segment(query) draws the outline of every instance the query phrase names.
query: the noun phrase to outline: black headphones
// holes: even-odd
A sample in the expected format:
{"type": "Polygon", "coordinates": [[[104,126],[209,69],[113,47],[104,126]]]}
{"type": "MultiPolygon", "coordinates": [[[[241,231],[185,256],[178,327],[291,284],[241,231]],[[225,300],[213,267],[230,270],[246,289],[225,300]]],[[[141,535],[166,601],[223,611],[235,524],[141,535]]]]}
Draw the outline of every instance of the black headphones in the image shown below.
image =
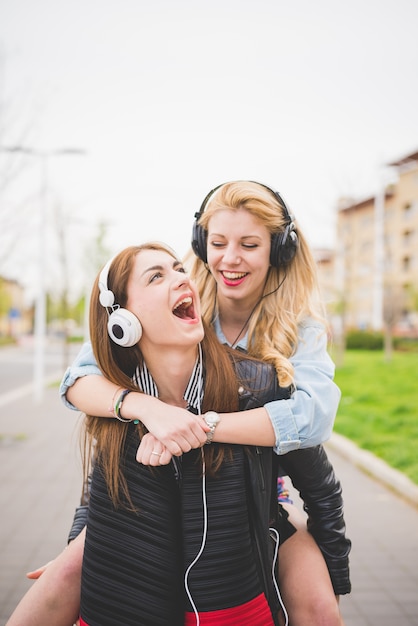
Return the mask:
{"type": "MultiPolygon", "coordinates": [[[[287,265],[291,262],[295,255],[298,247],[298,238],[293,220],[285,202],[278,192],[263,184],[255,181],[245,181],[248,182],[253,182],[268,190],[275,198],[283,209],[283,213],[286,225],[284,231],[279,233],[273,233],[271,237],[270,264],[274,267],[282,267],[287,265]]],[[[207,263],[207,230],[198,223],[211,196],[221,187],[228,183],[223,183],[210,191],[205,198],[199,210],[195,215],[195,221],[193,225],[191,246],[194,252],[204,263],[207,263]]]]}
{"type": "Polygon", "coordinates": [[[142,327],[140,321],[133,313],[117,304],[115,304],[115,297],[113,292],[108,289],[107,281],[109,272],[113,259],[111,259],[103,268],[99,276],[98,286],[100,291],[99,296],[100,303],[107,311],[109,317],[107,327],[109,336],[113,342],[122,347],[131,347],[137,344],[142,335],[142,327]]]}

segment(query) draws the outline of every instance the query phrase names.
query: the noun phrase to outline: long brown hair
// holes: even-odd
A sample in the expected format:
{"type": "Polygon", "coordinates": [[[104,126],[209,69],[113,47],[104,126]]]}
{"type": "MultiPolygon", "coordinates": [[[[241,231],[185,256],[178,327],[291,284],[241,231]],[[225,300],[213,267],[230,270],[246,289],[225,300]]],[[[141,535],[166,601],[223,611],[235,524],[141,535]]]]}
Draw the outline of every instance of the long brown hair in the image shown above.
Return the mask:
{"type": "MultiPolygon", "coordinates": [[[[85,474],[89,471],[89,463],[93,451],[100,459],[110,495],[115,505],[121,503],[121,491],[129,503],[130,499],[126,482],[120,467],[121,456],[128,429],[134,427],[116,419],[91,416],[86,416],[85,423],[84,455],[85,474]]],[[[99,301],[98,275],[92,290],[90,305],[90,334],[93,351],[98,365],[105,377],[122,388],[139,391],[131,379],[137,367],[143,360],[140,343],[129,348],[119,346],[110,339],[107,329],[108,313],[99,301]]],[[[205,336],[201,343],[204,366],[204,397],[202,411],[213,410],[220,412],[232,412],[238,410],[238,383],[228,351],[220,344],[212,328],[205,325],[205,336]]],[[[113,259],[108,274],[108,288],[115,294],[115,300],[121,307],[125,307],[128,299],[127,286],[134,264],[136,256],[145,250],[157,250],[165,252],[178,261],[176,254],[167,245],[157,242],[152,242],[126,248],[113,259]]],[[[204,452],[208,472],[216,472],[225,457],[225,446],[207,446],[204,452]]],[[[140,437],[144,432],[144,427],[140,422],[137,427],[140,437]]]]}

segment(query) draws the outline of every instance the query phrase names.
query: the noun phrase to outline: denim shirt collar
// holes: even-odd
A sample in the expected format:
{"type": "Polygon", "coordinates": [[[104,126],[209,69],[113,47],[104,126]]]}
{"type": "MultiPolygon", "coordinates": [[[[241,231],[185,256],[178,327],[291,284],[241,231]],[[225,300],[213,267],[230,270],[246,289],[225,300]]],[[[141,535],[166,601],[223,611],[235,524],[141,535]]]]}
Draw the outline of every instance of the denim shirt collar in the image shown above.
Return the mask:
{"type": "Polygon", "coordinates": [[[212,322],[214,328],[217,336],[219,340],[222,344],[228,345],[229,347],[233,347],[242,351],[247,352],[248,340],[248,330],[245,334],[234,346],[227,340],[223,332],[220,322],[218,313],[217,313],[212,322]]]}

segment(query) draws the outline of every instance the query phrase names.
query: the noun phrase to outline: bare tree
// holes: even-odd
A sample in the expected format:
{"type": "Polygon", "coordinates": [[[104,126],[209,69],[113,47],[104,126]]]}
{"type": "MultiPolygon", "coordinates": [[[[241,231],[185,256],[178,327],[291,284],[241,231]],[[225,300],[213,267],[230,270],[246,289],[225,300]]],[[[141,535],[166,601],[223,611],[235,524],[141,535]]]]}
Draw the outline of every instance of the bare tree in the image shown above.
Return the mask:
{"type": "Polygon", "coordinates": [[[4,53],[0,46],[0,272],[4,263],[10,256],[18,243],[27,233],[31,227],[31,211],[34,202],[39,202],[39,190],[33,190],[29,196],[22,197],[21,193],[17,193],[17,186],[19,182],[33,167],[29,160],[22,154],[13,150],[14,146],[24,145],[29,141],[34,122],[28,121],[21,104],[22,100],[15,97],[9,97],[6,91],[5,69],[6,65],[4,53]]]}
{"type": "Polygon", "coordinates": [[[383,305],[384,335],[384,358],[386,362],[391,362],[393,355],[393,339],[396,326],[402,318],[406,305],[405,294],[399,284],[387,282],[384,286],[383,305]]]}

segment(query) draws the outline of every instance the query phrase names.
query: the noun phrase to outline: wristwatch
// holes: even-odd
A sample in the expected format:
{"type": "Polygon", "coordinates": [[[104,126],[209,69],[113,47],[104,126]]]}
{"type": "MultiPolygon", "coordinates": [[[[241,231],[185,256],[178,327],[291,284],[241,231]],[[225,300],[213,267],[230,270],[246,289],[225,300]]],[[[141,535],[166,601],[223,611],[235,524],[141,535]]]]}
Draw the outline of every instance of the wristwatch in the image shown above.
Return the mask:
{"type": "Polygon", "coordinates": [[[213,439],[214,433],[217,425],[220,421],[220,417],[218,413],[214,411],[209,411],[203,415],[203,419],[210,428],[210,430],[207,434],[206,444],[211,444],[213,439]]]}

